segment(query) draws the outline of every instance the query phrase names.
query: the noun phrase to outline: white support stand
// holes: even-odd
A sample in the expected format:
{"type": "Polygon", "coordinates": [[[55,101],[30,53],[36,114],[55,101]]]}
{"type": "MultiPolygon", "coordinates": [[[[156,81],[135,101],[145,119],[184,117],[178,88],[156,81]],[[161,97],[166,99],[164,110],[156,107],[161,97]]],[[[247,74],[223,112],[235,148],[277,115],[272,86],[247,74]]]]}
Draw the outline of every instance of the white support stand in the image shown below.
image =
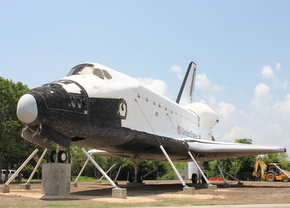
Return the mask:
{"type": "Polygon", "coordinates": [[[230,184],[227,183],[225,177],[224,178],[224,173],[233,179],[233,180],[238,181],[238,185],[243,185],[243,183],[238,179],[228,173],[221,169],[221,168],[218,164],[218,168],[221,174],[222,178],[224,182],[223,187],[227,188],[230,187],[230,184]]]}
{"type": "Polygon", "coordinates": [[[121,164],[116,175],[114,182],[116,183],[117,179],[122,168],[121,164]]]}
{"type": "Polygon", "coordinates": [[[46,148],[39,159],[29,178],[26,183],[22,184],[20,184],[20,188],[29,190],[30,188],[30,183],[35,173],[43,159],[48,150],[47,148],[46,148]]]}
{"type": "Polygon", "coordinates": [[[33,152],[23,163],[16,171],[8,180],[4,185],[4,187],[0,187],[0,191],[2,191],[4,193],[9,193],[10,191],[10,189],[9,184],[10,184],[13,179],[14,181],[14,179],[25,166],[35,155],[39,150],[37,149],[36,148],[33,152]]]}
{"type": "Polygon", "coordinates": [[[223,171],[218,164],[218,168],[219,170],[221,175],[224,182],[223,187],[225,188],[229,188],[230,186],[231,185],[227,183],[223,173],[223,171]]]}
{"type": "Polygon", "coordinates": [[[165,156],[169,163],[173,169],[175,173],[181,182],[184,187],[183,188],[183,194],[188,194],[192,195],[195,194],[195,187],[188,187],[185,183],[181,176],[174,165],[171,159],[170,158],[162,145],[160,145],[160,148],[165,156]]]}
{"type": "Polygon", "coordinates": [[[208,186],[208,189],[212,190],[216,190],[217,188],[217,186],[215,185],[210,184],[209,180],[207,178],[201,169],[199,165],[189,150],[188,153],[191,158],[195,164],[199,171],[202,175],[202,176],[206,182],[208,186]]]}
{"type": "Polygon", "coordinates": [[[127,189],[121,188],[118,187],[110,178],[103,170],[87,152],[83,147],[82,149],[83,153],[85,154],[94,165],[101,173],[110,183],[114,188],[112,190],[112,197],[116,198],[120,198],[125,199],[127,195],[127,189]]]}
{"type": "Polygon", "coordinates": [[[154,172],[158,170],[158,168],[156,168],[152,170],[143,176],[143,178],[147,177],[148,176],[154,172]]]}
{"type": "Polygon", "coordinates": [[[181,182],[184,187],[188,187],[187,186],[177,170],[172,161],[170,158],[162,145],[160,145],[160,148],[165,156],[169,163],[173,169],[175,173],[181,182]]]}
{"type": "MultiPolygon", "coordinates": [[[[108,174],[116,164],[113,164],[106,172],[106,174],[108,174]]],[[[101,181],[104,177],[103,175],[97,182],[101,182],[101,181]]]]}
{"type": "MultiPolygon", "coordinates": [[[[88,162],[89,162],[89,158],[87,158],[87,161],[86,159],[85,163],[82,168],[75,180],[72,184],[74,187],[77,187],[77,182],[79,179],[79,178],[83,172],[85,168],[86,167],[88,162]]],[[[92,153],[88,154],[91,155],[91,154],[92,153]]]]}

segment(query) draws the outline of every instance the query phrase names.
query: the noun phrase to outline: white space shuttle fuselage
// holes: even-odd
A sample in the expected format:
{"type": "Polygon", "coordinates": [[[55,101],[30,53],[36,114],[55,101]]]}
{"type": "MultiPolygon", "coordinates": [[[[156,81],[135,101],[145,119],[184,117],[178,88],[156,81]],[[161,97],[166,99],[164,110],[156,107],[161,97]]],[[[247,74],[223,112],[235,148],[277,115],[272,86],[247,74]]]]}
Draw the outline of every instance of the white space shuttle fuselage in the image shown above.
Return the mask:
{"type": "Polygon", "coordinates": [[[31,90],[19,100],[17,111],[18,118],[27,127],[23,137],[43,147],[41,139],[47,139],[65,146],[72,144],[104,150],[115,156],[124,156],[142,159],[166,160],[158,147],[161,143],[175,161],[186,161],[190,159],[186,151],[191,151],[196,157],[202,160],[209,160],[220,158],[280,152],[284,152],[285,148],[273,146],[245,145],[213,141],[212,128],[218,121],[218,116],[210,107],[202,103],[190,103],[194,73],[190,70],[195,70],[195,65],[190,65],[177,103],[151,90],[135,79],[99,64],[93,63],[85,63],[74,67],[65,78],[56,81],[31,90]],[[188,91],[188,95],[182,95],[183,91],[188,91]]]}

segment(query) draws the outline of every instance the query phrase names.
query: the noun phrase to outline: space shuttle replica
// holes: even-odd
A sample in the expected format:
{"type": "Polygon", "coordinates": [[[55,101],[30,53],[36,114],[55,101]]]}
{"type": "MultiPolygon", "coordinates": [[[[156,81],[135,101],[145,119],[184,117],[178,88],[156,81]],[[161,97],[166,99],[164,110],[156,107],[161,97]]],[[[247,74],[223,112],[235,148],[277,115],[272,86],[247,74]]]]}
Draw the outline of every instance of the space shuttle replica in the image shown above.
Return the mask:
{"type": "Polygon", "coordinates": [[[203,103],[192,103],[196,66],[192,61],[189,66],[176,101],[170,99],[151,90],[135,79],[100,64],[94,63],[84,63],[73,67],[66,77],[31,90],[20,98],[17,108],[17,116],[25,127],[22,131],[22,137],[37,145],[48,148],[50,141],[66,147],[72,144],[99,150],[100,154],[112,156],[161,161],[166,160],[166,155],[173,161],[192,161],[191,156],[200,161],[207,161],[216,159],[264,154],[286,152],[285,148],[277,146],[255,145],[220,142],[214,139],[211,128],[219,122],[218,116],[210,107],[203,103]],[[167,153],[165,156],[163,149],[167,153]]]}

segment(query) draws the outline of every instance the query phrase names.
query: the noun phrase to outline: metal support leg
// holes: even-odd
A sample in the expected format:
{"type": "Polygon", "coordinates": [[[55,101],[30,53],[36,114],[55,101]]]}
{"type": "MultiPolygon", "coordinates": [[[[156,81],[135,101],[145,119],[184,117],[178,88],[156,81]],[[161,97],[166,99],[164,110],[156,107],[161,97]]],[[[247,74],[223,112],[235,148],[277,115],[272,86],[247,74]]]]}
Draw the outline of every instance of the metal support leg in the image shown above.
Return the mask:
{"type": "Polygon", "coordinates": [[[224,176],[223,172],[219,165],[218,164],[218,168],[221,174],[222,178],[224,182],[225,184],[226,182],[226,180],[224,176]]]}
{"type": "MultiPolygon", "coordinates": [[[[89,158],[88,157],[84,164],[78,175],[73,183],[74,184],[76,184],[79,179],[79,178],[83,172],[85,168],[86,167],[88,162],[89,162],[89,158]]],[[[89,155],[91,155],[90,153],[89,155]]]]}
{"type": "MultiPolygon", "coordinates": [[[[116,164],[113,164],[106,172],[106,174],[108,174],[116,164]]],[[[103,175],[98,181],[101,181],[104,177],[103,175]]]]}
{"type": "Polygon", "coordinates": [[[134,170],[134,179],[133,183],[139,183],[138,180],[138,178],[140,178],[138,174],[138,169],[141,162],[141,160],[137,159],[135,159],[131,158],[133,165],[132,163],[134,170]]]}
{"type": "MultiPolygon", "coordinates": [[[[228,173],[221,169],[222,168],[218,165],[219,170],[225,183],[223,184],[227,184],[225,179],[224,174],[228,175],[229,177],[236,181],[238,181],[238,185],[243,185],[243,183],[238,179],[228,173]]],[[[228,186],[226,185],[225,185],[226,187],[228,186]]]]}
{"type": "Polygon", "coordinates": [[[160,147],[160,148],[168,161],[173,169],[175,173],[181,182],[184,187],[188,187],[187,186],[177,170],[170,158],[165,150],[161,144],[160,147]]]}
{"type": "Polygon", "coordinates": [[[39,150],[37,149],[36,148],[33,152],[24,162],[16,171],[8,180],[5,184],[5,186],[8,186],[10,183],[19,173],[25,166],[35,155],[39,150]]]}
{"type": "Polygon", "coordinates": [[[29,178],[25,184],[29,184],[33,177],[35,173],[42,161],[44,157],[48,150],[47,148],[46,148],[39,159],[36,165],[31,174],[29,178]]]}
{"type": "Polygon", "coordinates": [[[221,174],[222,178],[224,182],[223,187],[228,187],[226,188],[230,187],[230,184],[227,183],[223,173],[223,171],[219,165],[218,164],[218,168],[221,174]]]}
{"type": "Polygon", "coordinates": [[[85,154],[94,165],[101,173],[110,183],[114,188],[119,188],[110,178],[102,169],[95,161],[87,152],[83,147],[82,150],[84,154],[85,154]]]}
{"type": "Polygon", "coordinates": [[[188,153],[191,158],[195,164],[199,171],[202,175],[208,185],[211,185],[209,181],[201,169],[199,165],[189,150],[188,153]]]}
{"type": "Polygon", "coordinates": [[[143,176],[143,178],[147,177],[148,176],[154,172],[157,171],[158,168],[156,168],[152,170],[143,176]]]}
{"type": "Polygon", "coordinates": [[[121,164],[116,175],[114,182],[116,182],[120,172],[122,168],[121,164]]]}

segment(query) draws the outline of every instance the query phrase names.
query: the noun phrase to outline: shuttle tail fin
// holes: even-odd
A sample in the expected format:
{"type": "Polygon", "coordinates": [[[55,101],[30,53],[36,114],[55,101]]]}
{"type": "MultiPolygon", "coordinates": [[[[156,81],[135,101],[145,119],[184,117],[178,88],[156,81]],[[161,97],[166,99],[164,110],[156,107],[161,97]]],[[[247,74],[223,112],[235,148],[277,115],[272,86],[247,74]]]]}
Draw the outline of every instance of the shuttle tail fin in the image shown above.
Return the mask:
{"type": "Polygon", "coordinates": [[[188,67],[187,71],[180,89],[179,93],[177,97],[176,103],[180,104],[180,105],[184,106],[188,104],[192,103],[192,96],[194,88],[195,77],[196,71],[196,64],[193,62],[191,62],[188,67]]]}

